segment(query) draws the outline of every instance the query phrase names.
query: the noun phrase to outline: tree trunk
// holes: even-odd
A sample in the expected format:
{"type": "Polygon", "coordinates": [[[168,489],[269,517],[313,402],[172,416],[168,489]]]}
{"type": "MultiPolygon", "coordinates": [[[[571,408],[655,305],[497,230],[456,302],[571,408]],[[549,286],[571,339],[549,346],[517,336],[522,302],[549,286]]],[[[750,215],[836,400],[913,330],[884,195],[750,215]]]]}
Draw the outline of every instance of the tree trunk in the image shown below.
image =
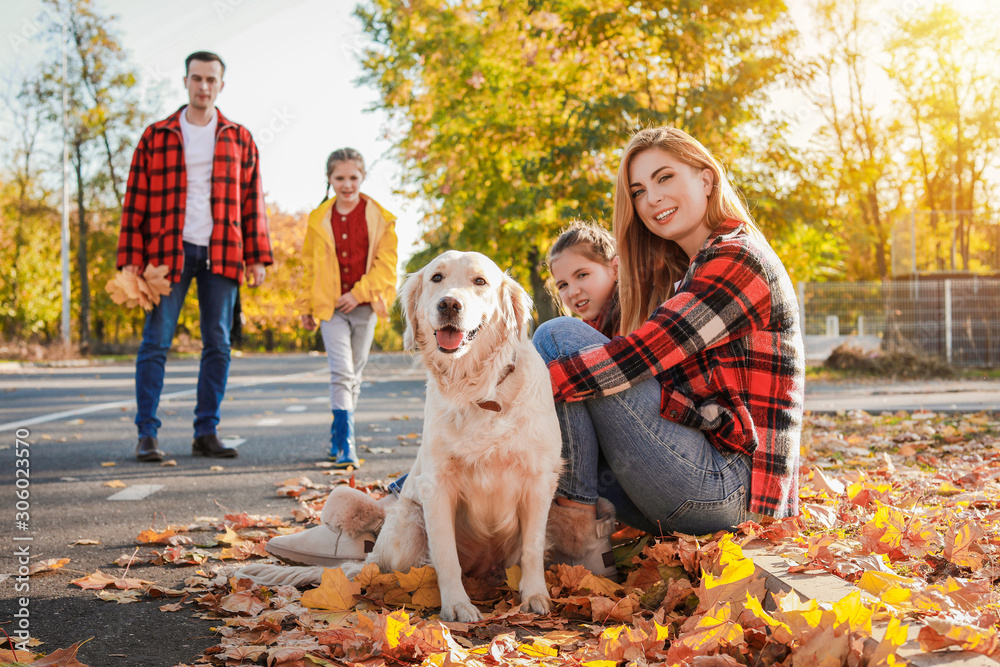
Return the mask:
{"type": "Polygon", "coordinates": [[[558,307],[552,296],[546,288],[545,281],[542,275],[541,254],[538,248],[533,246],[529,253],[529,276],[535,307],[538,314],[537,325],[560,315],[558,307]]]}
{"type": "Polygon", "coordinates": [[[77,186],[78,232],[77,266],[80,288],[79,321],[80,351],[86,351],[90,343],[90,298],[88,274],[88,254],[87,250],[88,234],[87,218],[84,203],[84,187],[82,171],[83,167],[82,158],[82,143],[77,141],[74,145],[75,158],[74,165],[76,173],[77,186]]]}

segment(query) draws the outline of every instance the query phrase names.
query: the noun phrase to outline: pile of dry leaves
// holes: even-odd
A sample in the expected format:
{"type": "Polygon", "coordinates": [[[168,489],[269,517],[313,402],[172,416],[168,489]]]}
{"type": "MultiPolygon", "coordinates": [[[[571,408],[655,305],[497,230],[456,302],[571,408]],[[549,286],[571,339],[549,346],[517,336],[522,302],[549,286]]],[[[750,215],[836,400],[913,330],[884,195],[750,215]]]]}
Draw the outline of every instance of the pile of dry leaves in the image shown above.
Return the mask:
{"type": "MultiPolygon", "coordinates": [[[[106,599],[125,603],[141,596],[177,596],[178,600],[159,607],[166,612],[188,609],[215,622],[220,643],[206,651],[197,664],[290,666],[335,665],[580,665],[599,667],[661,663],[703,667],[749,665],[894,665],[910,624],[919,627],[918,641],[924,652],[954,646],[1000,659],[1000,640],[996,590],[1000,486],[1000,422],[988,414],[949,417],[923,413],[876,416],[857,412],[839,416],[807,416],[801,463],[801,516],[765,526],[747,523],[734,535],[654,537],[626,529],[615,535],[622,584],[594,576],[581,567],[553,566],[546,574],[555,609],[548,617],[522,612],[517,601],[519,570],[513,568],[497,581],[467,580],[467,589],[489,618],[475,624],[443,623],[436,616],[439,600],[435,572],[430,568],[385,573],[370,565],[352,582],[338,569],[326,570],[321,586],[304,592],[291,587],[264,588],[233,575],[243,563],[266,557],[262,545],[270,536],[300,529],[268,516],[228,515],[221,523],[145,531],[137,539],[152,548],[117,563],[123,568],[141,558],[153,563],[194,566],[183,590],[166,590],[149,582],[98,573],[73,581],[106,599]],[[740,546],[762,539],[797,572],[823,571],[853,582],[859,590],[832,604],[766,593],[762,576],[740,546]],[[206,541],[205,528],[217,533],[206,541]]],[[[328,489],[303,479],[280,482],[279,494],[298,498],[297,522],[314,521],[328,489]]],[[[362,488],[376,497],[385,491],[376,485],[362,488]]]]}

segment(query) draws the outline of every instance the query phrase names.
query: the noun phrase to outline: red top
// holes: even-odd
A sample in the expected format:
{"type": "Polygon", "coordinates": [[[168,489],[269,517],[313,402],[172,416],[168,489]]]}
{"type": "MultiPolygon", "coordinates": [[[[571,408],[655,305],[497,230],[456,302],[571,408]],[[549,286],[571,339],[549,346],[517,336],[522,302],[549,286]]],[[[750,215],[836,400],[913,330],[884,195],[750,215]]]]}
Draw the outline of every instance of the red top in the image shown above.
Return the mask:
{"type": "Polygon", "coordinates": [[[331,220],[337,259],[340,269],[341,295],[347,292],[365,275],[369,246],[368,230],[365,212],[367,201],[363,199],[347,214],[340,213],[334,205],[331,209],[331,220]]]}

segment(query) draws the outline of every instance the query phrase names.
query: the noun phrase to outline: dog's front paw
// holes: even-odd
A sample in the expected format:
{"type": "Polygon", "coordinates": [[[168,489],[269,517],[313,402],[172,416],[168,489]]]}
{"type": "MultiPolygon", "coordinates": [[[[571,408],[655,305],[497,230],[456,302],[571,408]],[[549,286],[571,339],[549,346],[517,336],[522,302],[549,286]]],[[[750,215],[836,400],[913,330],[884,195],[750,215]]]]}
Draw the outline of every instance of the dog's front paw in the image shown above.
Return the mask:
{"type": "Polygon", "coordinates": [[[440,616],[444,621],[454,621],[466,623],[479,621],[483,619],[481,612],[469,600],[455,604],[449,605],[442,605],[440,616]]]}
{"type": "Polygon", "coordinates": [[[526,608],[533,613],[541,615],[549,614],[551,607],[551,600],[549,596],[545,594],[537,594],[528,596],[522,595],[522,608],[526,608]]]}

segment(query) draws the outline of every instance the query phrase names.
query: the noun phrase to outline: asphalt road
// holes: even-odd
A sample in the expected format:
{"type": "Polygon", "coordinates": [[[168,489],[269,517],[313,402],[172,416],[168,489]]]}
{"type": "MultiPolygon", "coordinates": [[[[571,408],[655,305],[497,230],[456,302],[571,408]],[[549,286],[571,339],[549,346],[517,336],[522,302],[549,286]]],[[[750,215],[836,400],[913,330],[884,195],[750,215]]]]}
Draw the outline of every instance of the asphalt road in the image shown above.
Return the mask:
{"type": "MultiPolygon", "coordinates": [[[[234,359],[219,432],[221,438],[240,445],[238,459],[218,460],[190,456],[197,360],[171,359],[161,407],[160,446],[177,466],[136,462],[132,363],[72,368],[31,368],[0,374],[0,620],[0,627],[12,635],[20,622],[20,597],[26,597],[31,635],[45,643],[34,650],[52,651],[92,637],[79,651],[78,658],[87,666],[166,666],[193,661],[205,648],[217,643],[210,623],[192,618],[190,612],[164,613],[158,610],[164,599],[126,604],[103,602],[68,581],[99,570],[119,577],[122,571],[112,561],[135,550],[137,534],[152,527],[162,530],[168,524],[188,525],[200,517],[221,517],[230,512],[290,517],[296,501],[275,495],[275,482],[304,475],[320,484],[332,481],[315,464],[326,460],[330,419],[325,356],[294,355],[246,356],[234,359]],[[72,561],[60,570],[29,577],[27,592],[19,586],[17,554],[28,548],[31,561],[69,557],[72,561]],[[27,527],[18,527],[15,469],[26,448],[30,475],[27,527]],[[115,493],[148,490],[156,490],[140,499],[110,500],[115,493]],[[79,539],[100,540],[100,545],[70,546],[79,539]],[[119,479],[127,488],[109,488],[105,483],[119,479]]],[[[366,463],[357,474],[360,481],[386,480],[409,469],[418,445],[411,439],[400,441],[398,436],[421,432],[425,376],[410,355],[372,355],[355,422],[361,446],[393,450],[389,453],[361,452],[366,463]]],[[[195,567],[132,567],[128,575],[179,589],[195,567]]]]}
{"type": "MultiPolygon", "coordinates": [[[[129,604],[105,602],[68,582],[98,569],[112,576],[122,572],[112,561],[135,550],[137,535],[143,530],[242,512],[290,518],[296,501],[275,495],[275,482],[305,475],[318,482],[330,482],[316,462],[325,461],[329,430],[328,375],[324,356],[302,355],[245,356],[234,359],[219,435],[239,446],[240,458],[220,461],[190,456],[197,359],[170,359],[161,415],[160,445],[176,463],[175,467],[134,461],[133,363],[55,368],[0,366],[0,628],[12,635],[19,625],[25,597],[31,635],[44,643],[34,650],[52,651],[92,637],[79,651],[79,660],[89,666],[166,666],[193,661],[204,649],[217,643],[210,622],[193,618],[190,611],[163,613],[158,608],[164,600],[144,600],[129,604]],[[57,571],[29,577],[27,591],[18,579],[18,554],[26,549],[31,561],[69,557],[70,563],[57,571]],[[18,527],[15,471],[26,457],[30,477],[27,526],[18,527]],[[99,540],[100,544],[71,546],[79,539],[99,540]],[[114,479],[126,484],[126,489],[105,486],[114,479]],[[111,499],[123,490],[135,499],[111,499]]],[[[355,423],[361,446],[391,451],[362,452],[367,463],[356,473],[359,481],[387,480],[408,470],[416,451],[416,441],[398,436],[422,432],[424,375],[410,354],[376,354],[370,362],[355,423]]],[[[996,410],[1000,404],[1000,381],[973,383],[866,383],[807,386],[807,408],[813,410],[996,410]]],[[[129,575],[179,589],[195,567],[132,567],[129,575]]]]}

